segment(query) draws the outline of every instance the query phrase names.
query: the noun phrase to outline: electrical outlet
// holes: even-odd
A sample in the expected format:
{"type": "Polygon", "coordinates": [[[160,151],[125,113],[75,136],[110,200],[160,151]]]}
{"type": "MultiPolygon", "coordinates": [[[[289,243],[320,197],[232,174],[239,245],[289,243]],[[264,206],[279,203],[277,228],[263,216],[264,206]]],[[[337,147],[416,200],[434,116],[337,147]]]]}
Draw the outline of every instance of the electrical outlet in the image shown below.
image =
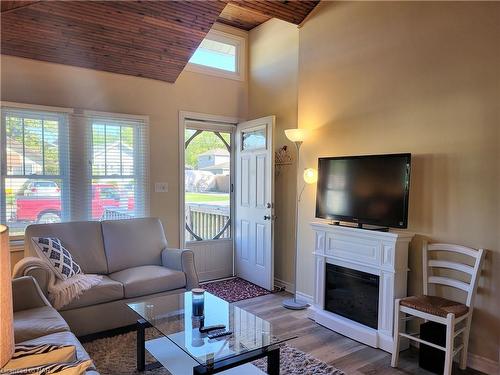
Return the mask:
{"type": "Polygon", "coordinates": [[[159,182],[155,183],[155,192],[159,193],[163,193],[168,192],[168,183],[164,182],[159,182]]]}

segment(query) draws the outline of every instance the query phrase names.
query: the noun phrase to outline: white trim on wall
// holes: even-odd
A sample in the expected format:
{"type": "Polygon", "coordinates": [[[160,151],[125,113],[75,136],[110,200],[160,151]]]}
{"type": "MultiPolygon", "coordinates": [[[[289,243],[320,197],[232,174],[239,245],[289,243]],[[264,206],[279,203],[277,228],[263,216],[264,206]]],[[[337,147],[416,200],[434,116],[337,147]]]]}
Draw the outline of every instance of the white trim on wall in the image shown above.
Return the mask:
{"type": "Polygon", "coordinates": [[[148,126],[149,124],[149,116],[147,115],[136,115],[120,113],[107,112],[90,110],[81,110],[75,109],[75,112],[79,112],[83,114],[84,116],[101,117],[121,119],[132,120],[144,121],[148,126]]]}
{"type": "Polygon", "coordinates": [[[285,281],[277,278],[274,278],[274,286],[281,289],[282,288],[286,291],[290,293],[294,293],[294,283],[285,281]]]}
{"type": "MultiPolygon", "coordinates": [[[[500,374],[500,363],[473,353],[469,352],[467,357],[467,367],[486,374],[500,374]]],[[[419,348],[419,343],[411,340],[410,345],[415,348],[419,348]]],[[[458,363],[457,359],[453,361],[458,363]]]]}
{"type": "Polygon", "coordinates": [[[68,113],[70,114],[74,112],[73,108],[50,106],[30,104],[14,102],[5,101],[1,101],[0,104],[2,107],[17,108],[27,110],[47,111],[50,112],[68,113]]]}
{"type": "Polygon", "coordinates": [[[492,360],[470,352],[468,354],[468,367],[486,374],[500,374],[500,363],[492,360]]]}
{"type": "Polygon", "coordinates": [[[297,299],[304,301],[309,304],[312,305],[314,301],[314,300],[313,296],[307,294],[299,291],[296,291],[296,295],[297,299]]]}

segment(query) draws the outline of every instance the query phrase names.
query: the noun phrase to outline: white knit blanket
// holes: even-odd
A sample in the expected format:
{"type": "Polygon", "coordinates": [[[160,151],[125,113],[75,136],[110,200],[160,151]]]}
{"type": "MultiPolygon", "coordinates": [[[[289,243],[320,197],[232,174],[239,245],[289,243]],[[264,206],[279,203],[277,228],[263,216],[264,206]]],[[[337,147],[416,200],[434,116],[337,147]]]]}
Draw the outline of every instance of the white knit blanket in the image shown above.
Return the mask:
{"type": "Polygon", "coordinates": [[[38,268],[46,270],[49,277],[47,285],[48,295],[49,300],[54,308],[58,310],[77,299],[87,290],[98,284],[102,281],[102,275],[86,274],[78,274],[65,280],[61,280],[54,275],[54,273],[43,259],[35,257],[26,257],[19,261],[14,268],[13,277],[26,276],[31,271],[38,268]]]}

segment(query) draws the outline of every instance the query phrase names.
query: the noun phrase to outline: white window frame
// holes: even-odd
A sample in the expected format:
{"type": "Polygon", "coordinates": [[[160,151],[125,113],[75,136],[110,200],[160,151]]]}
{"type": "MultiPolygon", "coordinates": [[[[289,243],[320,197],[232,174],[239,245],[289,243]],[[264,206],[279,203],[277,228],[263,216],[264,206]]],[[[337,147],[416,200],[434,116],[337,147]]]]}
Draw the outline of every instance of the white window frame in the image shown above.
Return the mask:
{"type": "MultiPolygon", "coordinates": [[[[145,158],[144,163],[140,163],[138,159],[139,155],[134,154],[134,173],[131,175],[107,175],[109,176],[94,175],[92,169],[92,155],[87,155],[89,168],[87,173],[90,180],[87,190],[88,194],[88,199],[92,205],[92,180],[97,179],[107,178],[111,179],[116,178],[133,178],[135,181],[135,187],[134,200],[136,205],[138,201],[137,196],[145,196],[144,202],[144,207],[142,207],[142,212],[143,216],[148,216],[150,212],[150,199],[149,188],[150,184],[149,177],[150,172],[149,169],[150,164],[149,157],[149,140],[148,138],[145,146],[147,150],[144,156],[145,158]],[[136,169],[138,165],[143,165],[147,168],[141,175],[146,176],[144,181],[137,181],[142,172],[136,169]]],[[[149,116],[137,115],[131,115],[115,113],[95,111],[84,110],[83,113],[87,123],[87,129],[90,145],[92,142],[92,119],[99,118],[110,123],[114,120],[118,121],[122,120],[126,120],[143,122],[145,127],[149,128],[149,116]]],[[[134,126],[134,135],[136,140],[140,139],[138,136],[139,129],[134,126]]],[[[86,219],[91,221],[91,218],[86,219]]],[[[92,210],[90,205],[90,212],[92,210]]],[[[88,151],[90,152],[91,146],[88,151]]]]}
{"type": "Polygon", "coordinates": [[[188,71],[210,75],[225,78],[242,81],[245,81],[246,63],[246,38],[218,30],[211,29],[204,38],[211,40],[235,46],[236,50],[235,56],[236,62],[236,71],[232,72],[225,70],[189,62],[185,69],[188,71]]]}
{"type": "MultiPolygon", "coordinates": [[[[17,103],[13,102],[1,101],[0,104],[1,117],[0,136],[1,150],[0,161],[0,194],[2,198],[0,206],[0,219],[4,221],[5,209],[5,179],[13,177],[19,177],[22,175],[7,175],[6,139],[3,115],[4,108],[7,110],[14,109],[38,112],[47,112],[52,113],[64,118],[65,123],[63,127],[58,129],[62,131],[59,136],[68,137],[70,124],[69,115],[73,113],[73,109],[68,108],[48,106],[17,103]]],[[[39,180],[56,178],[60,179],[64,188],[62,194],[69,194],[69,180],[68,173],[69,159],[68,140],[66,140],[60,144],[59,155],[65,155],[65,160],[60,160],[60,168],[58,176],[48,175],[36,175],[30,176],[31,180],[41,179],[39,180]]],[[[64,208],[61,212],[65,220],[69,218],[71,214],[71,207],[69,206],[64,208]]],[[[10,241],[23,240],[23,235],[10,235],[10,241]]],[[[67,195],[63,200],[67,204],[71,204],[67,195]]]]}
{"type": "MultiPolygon", "coordinates": [[[[84,220],[91,220],[90,216],[84,219],[78,207],[73,207],[73,202],[83,198],[69,195],[72,193],[78,195],[70,184],[74,177],[82,179],[83,190],[91,191],[92,181],[91,165],[87,163],[82,164],[84,171],[77,172],[72,178],[67,168],[71,169],[71,160],[88,158],[86,147],[73,151],[71,145],[75,142],[70,138],[74,127],[86,127],[80,129],[80,136],[92,136],[84,119],[99,117],[103,117],[108,119],[142,121],[145,127],[149,129],[149,116],[81,110],[76,110],[72,108],[57,107],[0,101],[0,106],[2,114],[0,131],[1,150],[0,161],[0,193],[2,197],[0,207],[0,218],[5,214],[4,199],[5,194],[4,179],[9,178],[7,174],[6,149],[5,144],[6,138],[4,133],[5,129],[3,122],[3,108],[54,113],[62,116],[66,116],[64,129],[61,135],[68,138],[63,142],[59,151],[60,155],[66,155],[60,166],[60,174],[57,178],[61,179],[65,187],[62,194],[67,194],[64,200],[69,206],[63,212],[63,221],[84,220]],[[82,121],[75,121],[76,117],[81,117],[82,121]]],[[[149,136],[145,141],[144,163],[140,163],[146,168],[142,172],[145,179],[140,194],[145,195],[143,213],[147,217],[150,208],[149,179],[150,172],[149,149],[149,136]]],[[[35,175],[30,179],[41,179],[54,178],[54,176],[35,175]]],[[[24,236],[10,236],[10,241],[22,240],[24,236]]],[[[134,172],[134,178],[138,178],[141,173],[134,172]]],[[[91,198],[86,200],[85,205],[91,204],[91,198]]],[[[91,206],[83,208],[91,211],[91,206]]]]}

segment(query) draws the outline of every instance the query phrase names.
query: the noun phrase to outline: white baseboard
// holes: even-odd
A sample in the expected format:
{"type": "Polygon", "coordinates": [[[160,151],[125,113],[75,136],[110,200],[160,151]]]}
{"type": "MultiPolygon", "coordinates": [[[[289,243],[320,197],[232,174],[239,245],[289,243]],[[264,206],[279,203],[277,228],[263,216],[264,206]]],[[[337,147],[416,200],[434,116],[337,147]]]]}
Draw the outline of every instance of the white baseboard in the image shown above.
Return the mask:
{"type": "Polygon", "coordinates": [[[307,303],[311,305],[313,304],[314,300],[312,296],[298,291],[296,293],[297,299],[299,299],[306,302],[307,303]]]}
{"type": "Polygon", "coordinates": [[[282,288],[284,288],[286,292],[293,293],[294,291],[294,284],[289,282],[287,282],[277,278],[275,278],[274,281],[275,287],[282,288]]]}
{"type": "MultiPolygon", "coordinates": [[[[500,363],[473,353],[469,352],[467,360],[467,367],[486,374],[500,374],[500,363]]],[[[411,341],[410,345],[418,348],[418,343],[411,341]]],[[[454,362],[457,362],[456,358],[454,362]]]]}
{"type": "Polygon", "coordinates": [[[500,363],[476,354],[468,352],[468,356],[467,365],[471,368],[478,371],[482,372],[486,374],[500,374],[500,363]]]}

